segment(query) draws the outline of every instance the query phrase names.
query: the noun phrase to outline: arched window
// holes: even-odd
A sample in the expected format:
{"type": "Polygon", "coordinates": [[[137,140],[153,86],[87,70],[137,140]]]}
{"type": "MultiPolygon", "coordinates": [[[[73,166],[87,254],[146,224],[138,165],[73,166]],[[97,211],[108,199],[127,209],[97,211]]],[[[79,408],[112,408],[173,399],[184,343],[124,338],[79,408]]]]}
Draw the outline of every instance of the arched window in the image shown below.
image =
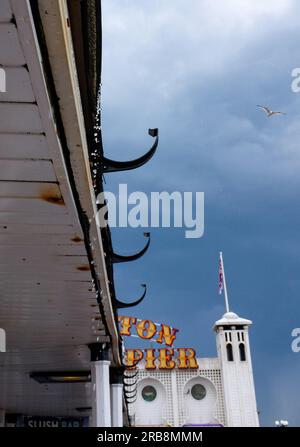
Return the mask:
{"type": "Polygon", "coordinates": [[[245,347],[244,343],[240,343],[239,345],[239,349],[240,361],[246,361],[246,358],[245,347]]]}
{"type": "Polygon", "coordinates": [[[231,343],[227,343],[226,347],[227,355],[227,360],[229,361],[233,361],[233,352],[232,345],[231,343]]]}

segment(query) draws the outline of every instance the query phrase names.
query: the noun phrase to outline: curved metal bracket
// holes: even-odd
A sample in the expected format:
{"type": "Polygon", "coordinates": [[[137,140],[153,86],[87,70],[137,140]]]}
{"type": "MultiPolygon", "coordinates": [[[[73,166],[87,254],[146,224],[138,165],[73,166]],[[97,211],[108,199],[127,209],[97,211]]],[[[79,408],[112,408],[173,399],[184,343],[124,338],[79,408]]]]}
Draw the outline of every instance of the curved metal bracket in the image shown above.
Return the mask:
{"type": "Polygon", "coordinates": [[[124,381],[126,380],[123,380],[124,387],[128,387],[135,386],[137,384],[138,380],[137,378],[133,383],[128,383],[124,381]]]}
{"type": "Polygon", "coordinates": [[[146,232],[145,231],[144,236],[148,238],[148,240],[144,248],[139,252],[133,255],[127,256],[120,255],[113,252],[111,255],[111,260],[113,263],[117,263],[128,262],[133,261],[138,259],[144,255],[148,249],[150,244],[150,233],[146,232]]]}
{"type": "Polygon", "coordinates": [[[141,284],[141,285],[144,289],[144,291],[141,297],[137,300],[133,302],[129,303],[123,302],[119,300],[116,298],[114,298],[114,302],[116,306],[118,309],[123,308],[129,308],[137,305],[141,302],[142,302],[145,297],[147,290],[146,284],[141,284]]]}
{"type": "Polygon", "coordinates": [[[135,374],[129,376],[125,374],[125,373],[124,371],[123,378],[129,379],[134,378],[139,374],[137,373],[140,371],[136,371],[135,374]]]}
{"type": "Polygon", "coordinates": [[[125,395],[126,401],[127,403],[131,404],[135,402],[137,398],[137,392],[135,395],[129,398],[125,395]],[[130,399],[135,399],[133,400],[128,400],[130,399]]]}
{"type": "Polygon", "coordinates": [[[124,393],[126,397],[131,398],[135,397],[137,390],[138,389],[133,389],[135,390],[129,391],[124,390],[124,393]]]}
{"type": "Polygon", "coordinates": [[[102,172],[104,173],[111,172],[115,172],[134,169],[140,167],[150,160],[153,156],[156,151],[158,144],[159,139],[158,134],[158,129],[157,128],[153,129],[148,130],[149,135],[156,139],[151,149],[147,153],[140,157],[134,160],[130,161],[116,161],[103,157],[101,165],[102,165],[102,172]]]}

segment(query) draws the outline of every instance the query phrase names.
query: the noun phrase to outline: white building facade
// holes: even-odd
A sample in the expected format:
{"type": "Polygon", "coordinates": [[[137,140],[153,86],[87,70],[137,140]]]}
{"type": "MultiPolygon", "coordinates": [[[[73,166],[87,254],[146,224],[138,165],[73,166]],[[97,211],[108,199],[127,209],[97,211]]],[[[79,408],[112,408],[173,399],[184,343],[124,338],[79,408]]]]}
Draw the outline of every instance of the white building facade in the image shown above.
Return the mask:
{"type": "Polygon", "coordinates": [[[217,358],[197,358],[198,369],[183,369],[175,368],[171,370],[146,370],[144,362],[140,362],[137,368],[137,376],[132,379],[132,393],[136,389],[136,398],[129,406],[129,412],[133,426],[227,426],[231,427],[240,426],[259,426],[248,332],[251,321],[238,317],[234,312],[228,312],[214,324],[217,343],[217,358]]]}

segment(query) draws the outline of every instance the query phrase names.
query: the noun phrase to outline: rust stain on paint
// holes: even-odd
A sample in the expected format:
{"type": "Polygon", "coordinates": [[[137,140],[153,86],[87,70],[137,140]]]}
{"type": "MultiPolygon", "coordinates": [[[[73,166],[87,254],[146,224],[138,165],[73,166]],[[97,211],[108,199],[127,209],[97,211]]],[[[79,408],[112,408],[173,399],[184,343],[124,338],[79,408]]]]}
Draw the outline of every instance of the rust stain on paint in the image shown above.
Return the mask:
{"type": "Polygon", "coordinates": [[[90,267],[89,264],[84,264],[86,265],[81,265],[76,268],[78,271],[90,271],[90,267]]]}
{"type": "Polygon", "coordinates": [[[65,206],[65,203],[62,196],[61,197],[60,191],[57,185],[52,185],[42,190],[40,197],[40,199],[49,203],[62,206],[65,206]]]}
{"type": "Polygon", "coordinates": [[[71,241],[76,242],[76,243],[83,242],[83,239],[78,236],[76,236],[72,238],[71,241]]]}

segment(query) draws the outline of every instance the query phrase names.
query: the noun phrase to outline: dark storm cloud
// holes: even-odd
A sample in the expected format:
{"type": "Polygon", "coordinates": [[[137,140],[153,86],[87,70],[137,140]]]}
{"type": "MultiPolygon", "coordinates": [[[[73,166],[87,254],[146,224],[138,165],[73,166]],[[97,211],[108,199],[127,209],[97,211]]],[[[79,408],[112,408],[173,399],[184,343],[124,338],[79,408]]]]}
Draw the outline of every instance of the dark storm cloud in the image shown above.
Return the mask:
{"type": "MultiPolygon", "coordinates": [[[[104,0],[103,5],[104,56],[103,61],[103,130],[105,150],[109,158],[126,159],[134,158],[144,152],[152,143],[146,132],[148,127],[160,127],[161,139],[158,152],[148,165],[137,171],[106,176],[108,190],[116,190],[118,183],[127,183],[130,191],[205,191],[205,236],[198,240],[185,240],[183,231],[162,229],[153,231],[153,244],[145,257],[134,264],[119,266],[116,270],[116,285],[121,299],[134,297],[140,292],[139,282],[149,283],[148,299],[134,311],[139,316],[168,322],[180,328],[179,343],[194,346],[201,356],[215,355],[214,338],[210,328],[223,311],[223,301],[216,295],[218,251],[223,248],[232,309],[255,322],[251,335],[255,377],[262,423],[272,425],[275,418],[289,419],[300,426],[299,412],[293,400],[287,405],[283,395],[300,397],[300,356],[290,352],[291,330],[300,326],[299,300],[300,180],[300,96],[291,91],[291,70],[300,65],[299,1],[282,0],[188,0],[124,1],[104,0]],[[255,106],[261,103],[286,112],[287,116],[277,116],[269,119],[255,106]],[[288,384],[291,370],[299,372],[293,374],[293,384],[288,384]],[[280,396],[276,397],[279,380],[282,388],[280,396]]],[[[128,253],[142,246],[141,230],[113,230],[114,249],[128,253]]]]}

